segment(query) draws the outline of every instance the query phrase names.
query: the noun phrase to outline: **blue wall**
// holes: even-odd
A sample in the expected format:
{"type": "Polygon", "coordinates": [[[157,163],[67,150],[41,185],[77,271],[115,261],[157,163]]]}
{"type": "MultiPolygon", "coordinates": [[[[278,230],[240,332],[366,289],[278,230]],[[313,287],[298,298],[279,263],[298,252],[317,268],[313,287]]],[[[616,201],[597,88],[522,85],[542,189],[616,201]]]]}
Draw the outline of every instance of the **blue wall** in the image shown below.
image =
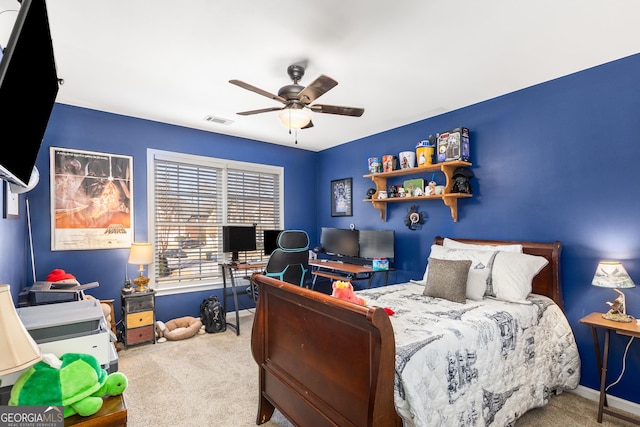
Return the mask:
{"type": "MultiPolygon", "coordinates": [[[[600,387],[590,329],[578,322],[581,317],[594,311],[607,311],[606,301],[614,300],[614,292],[589,285],[599,259],[620,259],[634,280],[640,285],[640,191],[636,186],[640,144],[640,54],[585,71],[317,153],[300,150],[61,105],[56,106],[37,163],[42,175],[40,184],[29,193],[36,248],[36,267],[39,278],[55,267],[73,272],[81,282],[100,281],[95,297],[117,299],[127,255],[127,250],[50,252],[49,209],[48,146],[55,146],[134,155],[136,239],[146,239],[146,172],[145,151],[147,147],[240,160],[285,165],[285,215],[287,228],[307,229],[313,246],[318,243],[320,226],[395,229],[397,238],[396,261],[392,282],[422,277],[429,247],[435,235],[461,237],[545,241],[559,240],[564,244],[561,260],[565,311],[576,336],[583,364],[581,384],[595,390],[600,387]],[[402,221],[412,203],[389,203],[385,223],[370,204],[361,201],[374,182],[361,176],[367,173],[366,158],[413,149],[416,143],[429,135],[463,125],[470,129],[474,198],[459,201],[459,222],[453,223],[449,209],[440,200],[416,203],[429,217],[421,230],[411,232],[402,221]],[[353,217],[330,217],[330,180],[353,177],[353,217]],[[309,183],[316,185],[316,194],[309,195],[309,183]]],[[[1,220],[0,231],[6,244],[0,250],[0,280],[24,287],[31,283],[25,242],[26,228],[23,215],[20,220],[1,220]]],[[[158,318],[167,319],[192,313],[203,297],[202,293],[158,298],[158,318]]],[[[633,380],[640,375],[640,354],[635,343],[627,357],[627,371],[619,384],[609,390],[614,395],[640,404],[633,380]]],[[[613,334],[609,370],[611,382],[620,371],[626,338],[613,334]]],[[[636,288],[626,291],[629,314],[640,316],[640,291],[636,288]]]]}
{"type": "MultiPolygon", "coordinates": [[[[97,298],[114,300],[115,310],[120,319],[120,304],[119,293],[124,281],[126,268],[130,277],[135,276],[137,267],[127,265],[128,249],[80,251],[50,251],[50,206],[49,147],[53,146],[134,156],[134,240],[147,241],[147,183],[146,150],[150,148],[242,161],[246,161],[286,167],[284,177],[285,192],[292,195],[285,197],[285,228],[306,229],[314,239],[316,202],[315,197],[309,197],[309,180],[315,182],[314,167],[318,153],[206,132],[91,110],[56,104],[37,161],[37,166],[40,172],[40,183],[26,195],[29,200],[33,229],[37,280],[44,280],[51,269],[60,268],[75,275],[81,283],[98,281],[101,286],[88,292],[97,298]]],[[[221,292],[204,292],[158,297],[157,302],[157,319],[166,320],[187,315],[197,316],[200,302],[213,293],[221,294],[221,292]]],[[[31,285],[31,270],[29,265],[27,278],[15,275],[6,279],[13,283],[22,283],[22,287],[31,285]]],[[[240,301],[243,308],[253,303],[243,292],[240,301]]],[[[20,265],[27,265],[29,257],[26,252],[20,265]]],[[[16,241],[22,242],[22,235],[16,241]]],[[[5,227],[8,220],[1,223],[5,227]]]]}

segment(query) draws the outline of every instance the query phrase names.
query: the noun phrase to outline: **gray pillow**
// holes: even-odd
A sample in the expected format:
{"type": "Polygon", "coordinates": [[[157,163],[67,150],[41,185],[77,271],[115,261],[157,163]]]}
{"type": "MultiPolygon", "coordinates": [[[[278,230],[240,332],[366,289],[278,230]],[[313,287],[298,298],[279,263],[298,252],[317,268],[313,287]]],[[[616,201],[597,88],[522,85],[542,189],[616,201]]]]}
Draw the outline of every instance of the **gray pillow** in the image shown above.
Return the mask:
{"type": "Polygon", "coordinates": [[[427,278],[423,295],[433,297],[441,298],[460,303],[466,303],[466,291],[467,279],[472,260],[444,260],[430,257],[428,260],[428,269],[427,278]]]}

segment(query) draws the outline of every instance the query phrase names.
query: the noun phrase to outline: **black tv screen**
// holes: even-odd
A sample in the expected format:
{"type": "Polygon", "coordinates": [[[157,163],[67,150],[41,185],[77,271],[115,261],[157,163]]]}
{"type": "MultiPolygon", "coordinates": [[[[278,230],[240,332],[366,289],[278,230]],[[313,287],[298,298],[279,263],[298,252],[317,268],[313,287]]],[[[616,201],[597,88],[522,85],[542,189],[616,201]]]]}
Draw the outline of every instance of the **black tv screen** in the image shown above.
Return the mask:
{"type": "Polygon", "coordinates": [[[59,83],[55,63],[47,10],[45,0],[22,0],[17,17],[0,62],[0,117],[2,121],[2,130],[4,135],[15,137],[14,143],[19,144],[20,149],[18,155],[9,155],[7,149],[0,159],[0,178],[27,188],[59,88],[59,83]]]}
{"type": "Polygon", "coordinates": [[[394,259],[394,230],[359,230],[359,257],[368,259],[385,258],[392,260],[394,259]]]}
{"type": "Polygon", "coordinates": [[[358,245],[358,231],[354,230],[334,228],[322,227],[321,230],[321,239],[320,244],[322,248],[322,251],[328,254],[349,257],[358,257],[359,252],[358,245]]]}
{"type": "Polygon", "coordinates": [[[238,260],[238,252],[251,251],[256,250],[256,229],[255,225],[248,226],[246,225],[231,225],[227,226],[223,226],[223,252],[233,252],[232,259],[234,260],[238,260]]]}
{"type": "Polygon", "coordinates": [[[264,255],[270,255],[277,247],[277,239],[279,235],[282,230],[263,230],[264,255]]]}

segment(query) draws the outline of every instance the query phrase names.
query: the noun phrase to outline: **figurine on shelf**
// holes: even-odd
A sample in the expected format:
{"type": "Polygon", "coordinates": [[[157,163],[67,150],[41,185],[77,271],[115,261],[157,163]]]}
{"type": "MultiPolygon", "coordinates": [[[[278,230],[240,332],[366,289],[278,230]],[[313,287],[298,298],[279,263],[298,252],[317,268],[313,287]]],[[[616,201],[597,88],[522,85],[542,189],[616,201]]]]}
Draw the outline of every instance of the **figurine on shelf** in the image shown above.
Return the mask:
{"type": "Polygon", "coordinates": [[[453,177],[454,181],[451,193],[461,193],[472,194],[472,189],[469,180],[474,176],[467,168],[463,167],[458,167],[454,172],[453,177]]]}
{"type": "Polygon", "coordinates": [[[367,199],[372,199],[373,195],[376,193],[376,189],[374,188],[369,188],[367,191],[366,195],[367,199]]]}
{"type": "Polygon", "coordinates": [[[425,189],[425,195],[427,196],[431,196],[436,195],[436,189],[437,183],[434,181],[429,181],[428,185],[425,189]]]}

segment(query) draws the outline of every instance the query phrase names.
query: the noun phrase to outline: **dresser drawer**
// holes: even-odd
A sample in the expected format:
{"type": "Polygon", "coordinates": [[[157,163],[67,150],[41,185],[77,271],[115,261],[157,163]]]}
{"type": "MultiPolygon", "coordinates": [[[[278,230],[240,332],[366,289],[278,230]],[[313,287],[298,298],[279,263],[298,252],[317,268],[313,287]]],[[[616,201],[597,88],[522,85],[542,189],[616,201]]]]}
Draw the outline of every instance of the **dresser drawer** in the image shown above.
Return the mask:
{"type": "Polygon", "coordinates": [[[149,296],[128,298],[125,299],[125,311],[129,313],[133,312],[153,310],[154,308],[154,299],[153,294],[149,296]]]}
{"type": "Polygon", "coordinates": [[[143,312],[132,313],[128,314],[126,320],[126,328],[135,328],[148,325],[153,325],[153,321],[154,313],[153,311],[147,311],[143,312]]]}
{"type": "Polygon", "coordinates": [[[126,337],[127,345],[131,345],[135,344],[149,341],[153,341],[155,332],[154,325],[149,325],[151,326],[147,326],[131,329],[126,329],[126,337]]]}

